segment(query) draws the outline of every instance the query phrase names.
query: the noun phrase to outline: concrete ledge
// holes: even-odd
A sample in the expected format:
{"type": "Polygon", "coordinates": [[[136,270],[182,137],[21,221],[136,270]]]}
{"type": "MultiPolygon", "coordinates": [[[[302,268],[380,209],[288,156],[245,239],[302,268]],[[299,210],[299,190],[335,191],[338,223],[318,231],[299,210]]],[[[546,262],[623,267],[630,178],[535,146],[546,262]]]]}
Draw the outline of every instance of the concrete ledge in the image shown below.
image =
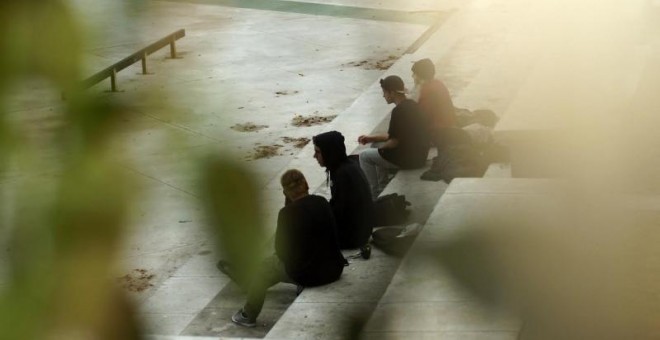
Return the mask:
{"type": "Polygon", "coordinates": [[[493,163],[489,165],[489,166],[486,172],[483,176],[483,178],[511,178],[511,165],[502,163],[493,163]]]}
{"type": "Polygon", "coordinates": [[[333,338],[344,339],[350,335],[351,325],[362,320],[371,313],[385,291],[401,260],[387,255],[374,248],[370,260],[355,259],[346,267],[340,281],[324,286],[305,289],[290,306],[267,335],[265,339],[287,339],[302,338],[306,339],[333,338]]]}
{"type": "Polygon", "coordinates": [[[646,49],[632,49],[619,59],[606,57],[607,53],[593,55],[585,49],[589,44],[577,44],[570,48],[564,49],[562,38],[559,50],[568,51],[557,55],[544,55],[531,71],[494,130],[495,140],[511,149],[512,177],[565,177],[576,173],[585,167],[593,166],[590,162],[594,154],[611,152],[607,144],[631,118],[619,113],[634,109],[629,101],[641,76],[646,71],[646,63],[650,63],[645,57],[646,49]],[[575,72],[577,65],[584,65],[579,72],[575,72]],[[548,94],[553,94],[553,100],[548,100],[548,94]],[[582,64],[581,59],[590,60],[582,64]]]}
{"type": "Polygon", "coordinates": [[[404,259],[362,333],[365,338],[402,339],[410,338],[487,339],[517,339],[521,323],[516,317],[483,306],[443,268],[433,261],[429,261],[427,247],[461,231],[457,229],[473,216],[483,216],[484,206],[489,205],[493,202],[506,205],[506,197],[513,197],[517,200],[524,196],[545,192],[549,181],[498,179],[468,179],[456,178],[448,187],[430,215],[424,229],[418,237],[411,250],[404,259]]]}

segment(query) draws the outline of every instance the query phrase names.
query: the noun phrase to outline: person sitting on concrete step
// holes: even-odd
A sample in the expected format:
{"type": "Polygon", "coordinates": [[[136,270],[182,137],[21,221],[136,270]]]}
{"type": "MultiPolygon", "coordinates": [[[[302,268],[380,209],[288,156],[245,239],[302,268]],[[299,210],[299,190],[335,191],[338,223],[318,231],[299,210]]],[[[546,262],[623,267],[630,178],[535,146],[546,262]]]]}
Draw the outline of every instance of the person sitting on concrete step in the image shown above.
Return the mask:
{"type": "MultiPolygon", "coordinates": [[[[331,207],[324,197],[309,194],[307,181],[300,171],[293,169],[285,172],[281,178],[281,184],[288,203],[279,211],[275,241],[275,254],[264,260],[258,273],[247,286],[247,301],[243,307],[232,316],[232,321],[242,326],[255,327],[257,318],[263,306],[267,289],[276,283],[283,282],[295,284],[301,287],[309,287],[327,284],[339,280],[346,262],[338,247],[335,222],[331,207]]],[[[221,261],[218,265],[219,269],[231,277],[232,269],[229,263],[221,261]]]]}
{"type": "Polygon", "coordinates": [[[344,141],[344,137],[340,132],[332,131],[313,136],[314,151],[314,157],[320,166],[325,166],[331,190],[330,204],[336,221],[339,244],[341,249],[363,248],[367,245],[374,226],[374,207],[369,184],[363,172],[358,164],[347,156],[344,141]]]}
{"type": "Polygon", "coordinates": [[[435,67],[433,63],[430,59],[427,58],[416,61],[411,68],[413,78],[415,85],[419,90],[419,97],[417,101],[422,112],[427,120],[427,124],[431,131],[435,131],[441,129],[456,127],[456,119],[454,106],[449,91],[442,81],[435,79],[435,67]]]}
{"type": "Polygon", "coordinates": [[[392,110],[389,125],[388,132],[383,134],[362,135],[358,139],[358,143],[365,144],[375,142],[383,142],[379,147],[365,150],[359,156],[360,164],[371,186],[372,196],[375,200],[387,184],[389,171],[400,169],[414,169],[423,167],[426,163],[430,143],[425,119],[416,102],[406,97],[403,80],[397,76],[393,75],[380,80],[383,96],[388,104],[394,103],[396,107],[392,110]]]}

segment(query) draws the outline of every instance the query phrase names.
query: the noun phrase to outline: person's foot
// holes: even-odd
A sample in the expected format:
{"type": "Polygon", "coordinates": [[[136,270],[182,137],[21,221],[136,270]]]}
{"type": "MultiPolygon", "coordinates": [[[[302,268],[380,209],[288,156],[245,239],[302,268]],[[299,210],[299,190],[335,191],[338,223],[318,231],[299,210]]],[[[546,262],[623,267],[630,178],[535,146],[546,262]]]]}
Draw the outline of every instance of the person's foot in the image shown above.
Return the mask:
{"type": "Polygon", "coordinates": [[[231,272],[231,266],[228,261],[223,260],[219,260],[216,266],[218,270],[231,278],[232,277],[231,272]]]}
{"type": "Polygon", "coordinates": [[[232,317],[232,321],[237,324],[245,327],[249,327],[252,328],[256,326],[256,320],[251,319],[244,313],[243,309],[241,309],[235,313],[232,317]]]}
{"type": "Polygon", "coordinates": [[[367,260],[370,258],[371,254],[371,246],[368,244],[364,246],[359,248],[359,252],[356,253],[352,255],[346,256],[346,259],[356,259],[361,258],[367,260]]]}
{"type": "Polygon", "coordinates": [[[364,259],[366,260],[370,258],[371,254],[371,246],[368,244],[366,244],[366,245],[360,248],[360,256],[364,259]]]}

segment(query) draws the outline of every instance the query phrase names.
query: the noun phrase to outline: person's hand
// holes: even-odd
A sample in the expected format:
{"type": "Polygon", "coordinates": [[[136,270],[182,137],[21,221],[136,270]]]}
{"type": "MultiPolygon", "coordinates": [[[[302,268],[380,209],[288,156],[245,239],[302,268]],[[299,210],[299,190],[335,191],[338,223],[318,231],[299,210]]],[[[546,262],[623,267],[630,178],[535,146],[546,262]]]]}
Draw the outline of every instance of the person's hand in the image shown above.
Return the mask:
{"type": "Polygon", "coordinates": [[[358,142],[363,145],[369,143],[370,141],[370,140],[369,136],[365,135],[362,135],[358,137],[358,142]]]}

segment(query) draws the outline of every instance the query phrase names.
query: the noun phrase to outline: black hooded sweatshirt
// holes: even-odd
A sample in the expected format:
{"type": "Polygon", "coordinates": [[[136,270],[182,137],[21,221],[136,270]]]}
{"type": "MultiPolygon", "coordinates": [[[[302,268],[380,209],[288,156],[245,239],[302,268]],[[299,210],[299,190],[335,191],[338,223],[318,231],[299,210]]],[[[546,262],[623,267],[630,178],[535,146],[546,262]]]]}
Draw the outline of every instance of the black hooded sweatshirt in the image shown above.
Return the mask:
{"type": "Polygon", "coordinates": [[[342,273],[345,261],[338,247],[335,228],[335,223],[330,206],[324,197],[309,195],[290,203],[280,210],[278,217],[278,222],[275,239],[275,246],[276,254],[284,264],[288,275],[297,283],[308,287],[326,284],[337,280],[342,273]]]}
{"type": "Polygon", "coordinates": [[[331,131],[317,135],[313,139],[313,144],[320,149],[329,177],[331,188],[331,198],[330,203],[336,221],[339,244],[342,249],[358,248],[365,245],[368,241],[374,226],[374,208],[369,185],[366,178],[359,165],[347,157],[344,142],[344,137],[338,131],[331,131]]]}

